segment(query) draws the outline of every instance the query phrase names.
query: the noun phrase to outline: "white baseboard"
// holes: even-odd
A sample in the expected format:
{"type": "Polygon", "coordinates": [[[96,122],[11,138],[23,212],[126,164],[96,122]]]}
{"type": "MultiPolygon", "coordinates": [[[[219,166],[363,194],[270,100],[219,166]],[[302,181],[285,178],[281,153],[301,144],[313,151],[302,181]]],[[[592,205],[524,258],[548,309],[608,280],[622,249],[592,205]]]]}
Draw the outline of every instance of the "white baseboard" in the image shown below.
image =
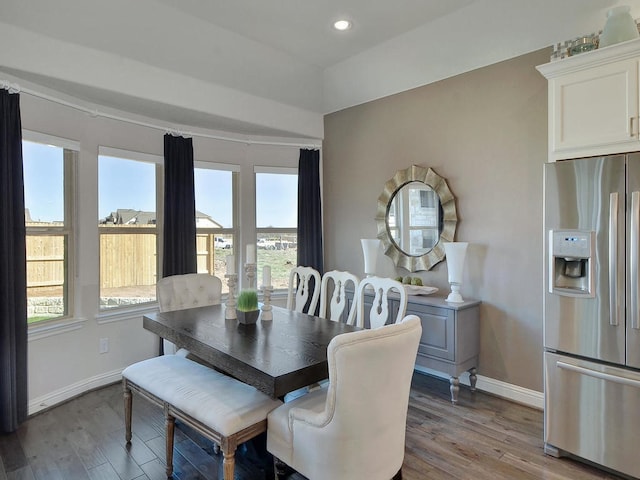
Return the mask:
{"type": "Polygon", "coordinates": [[[31,415],[66,401],[91,390],[117,382],[121,381],[122,377],[122,369],[104,373],[81,381],[34,399],[29,402],[28,410],[28,414],[31,415]]]}
{"type": "MultiPolygon", "coordinates": [[[[66,401],[91,390],[120,381],[122,377],[122,369],[112,371],[92,377],[29,401],[29,416],[66,401]]],[[[476,389],[541,410],[543,409],[544,401],[543,393],[518,386],[480,375],[477,375],[476,389]]],[[[440,372],[416,365],[415,370],[448,380],[449,376],[440,372]]],[[[469,386],[468,373],[464,373],[459,379],[462,384],[469,386]]]]}
{"type": "MultiPolygon", "coordinates": [[[[543,392],[535,391],[487,377],[478,374],[476,386],[477,389],[503,398],[541,410],[544,408],[544,396],[543,392]]],[[[416,365],[415,370],[431,375],[447,379],[451,378],[449,376],[440,372],[416,365]]],[[[468,373],[463,373],[459,379],[461,384],[469,386],[469,377],[468,373]]]]}

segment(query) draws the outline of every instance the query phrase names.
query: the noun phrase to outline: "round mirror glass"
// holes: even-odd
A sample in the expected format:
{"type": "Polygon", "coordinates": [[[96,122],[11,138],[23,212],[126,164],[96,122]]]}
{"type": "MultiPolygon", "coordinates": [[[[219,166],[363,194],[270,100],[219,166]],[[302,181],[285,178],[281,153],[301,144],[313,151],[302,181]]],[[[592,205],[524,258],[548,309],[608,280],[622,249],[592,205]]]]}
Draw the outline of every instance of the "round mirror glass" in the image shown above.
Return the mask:
{"type": "Polygon", "coordinates": [[[413,181],[404,185],[395,192],[390,202],[386,218],[387,227],[391,241],[395,244],[395,246],[407,255],[414,256],[421,256],[427,253],[438,243],[442,226],[442,210],[437,193],[427,184],[417,181],[413,181]]]}
{"type": "Polygon", "coordinates": [[[390,257],[398,267],[402,267],[411,272],[430,269],[445,258],[444,242],[453,241],[458,220],[455,204],[455,198],[449,189],[446,180],[429,168],[425,168],[414,165],[406,169],[397,171],[393,178],[386,182],[383,192],[378,199],[378,208],[376,218],[378,229],[377,237],[382,241],[386,255],[390,257]]]}

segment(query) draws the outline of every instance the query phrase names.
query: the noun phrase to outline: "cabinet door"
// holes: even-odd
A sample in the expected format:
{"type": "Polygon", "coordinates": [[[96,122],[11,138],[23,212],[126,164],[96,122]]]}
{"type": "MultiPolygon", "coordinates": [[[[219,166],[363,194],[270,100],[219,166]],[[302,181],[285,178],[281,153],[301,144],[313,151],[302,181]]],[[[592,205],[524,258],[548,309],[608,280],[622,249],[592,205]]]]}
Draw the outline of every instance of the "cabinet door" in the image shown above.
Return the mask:
{"type": "Polygon", "coordinates": [[[451,361],[455,361],[455,311],[453,310],[422,305],[410,304],[407,310],[407,314],[413,314],[417,315],[421,318],[422,328],[422,337],[420,341],[418,352],[420,354],[439,359],[451,361]]]}
{"type": "Polygon", "coordinates": [[[638,60],[622,60],[616,62],[570,73],[552,79],[549,85],[549,123],[551,157],[555,159],[569,158],[623,152],[638,148],[638,60]]]}

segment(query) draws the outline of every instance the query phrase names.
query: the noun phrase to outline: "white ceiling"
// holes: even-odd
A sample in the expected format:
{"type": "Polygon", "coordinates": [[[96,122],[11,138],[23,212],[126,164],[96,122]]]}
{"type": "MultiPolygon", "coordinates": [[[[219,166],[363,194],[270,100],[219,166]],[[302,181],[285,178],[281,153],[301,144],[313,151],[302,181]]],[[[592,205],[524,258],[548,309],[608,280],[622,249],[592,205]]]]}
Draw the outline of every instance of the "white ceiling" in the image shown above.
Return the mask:
{"type": "Polygon", "coordinates": [[[631,5],[634,17],[640,16],[640,0],[335,0],[77,0],[0,0],[0,78],[16,79],[91,103],[144,115],[176,125],[258,135],[322,138],[322,115],[409,89],[538,49],[603,27],[607,9],[622,3],[631,5]],[[330,28],[334,20],[345,17],[353,22],[353,28],[343,33],[330,28]]]}

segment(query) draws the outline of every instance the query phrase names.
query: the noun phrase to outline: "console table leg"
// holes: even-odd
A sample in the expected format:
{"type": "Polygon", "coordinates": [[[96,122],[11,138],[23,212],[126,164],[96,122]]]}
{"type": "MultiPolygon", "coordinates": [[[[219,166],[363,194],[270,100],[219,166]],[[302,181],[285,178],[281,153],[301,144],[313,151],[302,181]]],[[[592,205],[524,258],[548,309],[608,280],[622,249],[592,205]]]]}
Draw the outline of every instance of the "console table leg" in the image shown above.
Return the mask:
{"type": "Polygon", "coordinates": [[[469,371],[470,390],[475,393],[476,389],[477,375],[477,371],[476,367],[472,367],[469,371]]]}
{"type": "Polygon", "coordinates": [[[458,377],[452,377],[454,376],[450,377],[450,384],[451,400],[453,404],[457,404],[458,400],[458,394],[460,389],[459,386],[459,381],[458,377]]]}

